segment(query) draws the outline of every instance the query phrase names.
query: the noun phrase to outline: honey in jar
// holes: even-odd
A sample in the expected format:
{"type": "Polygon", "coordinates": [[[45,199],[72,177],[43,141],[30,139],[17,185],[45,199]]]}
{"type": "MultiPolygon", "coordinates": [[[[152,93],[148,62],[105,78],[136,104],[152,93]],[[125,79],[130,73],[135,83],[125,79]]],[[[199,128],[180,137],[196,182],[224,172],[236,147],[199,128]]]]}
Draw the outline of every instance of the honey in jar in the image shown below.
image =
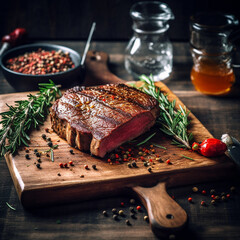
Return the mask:
{"type": "Polygon", "coordinates": [[[232,86],[235,81],[235,76],[233,71],[231,67],[226,66],[226,63],[219,63],[219,61],[211,61],[207,60],[209,61],[202,61],[199,63],[194,65],[191,72],[191,80],[196,90],[204,94],[209,95],[224,95],[231,91],[232,86]]]}
{"type": "Polygon", "coordinates": [[[234,48],[233,43],[229,41],[229,37],[234,27],[238,25],[238,20],[232,15],[227,15],[219,13],[199,13],[191,17],[190,27],[191,35],[190,41],[192,57],[193,57],[193,65],[191,73],[191,80],[197,91],[207,95],[225,95],[230,91],[235,81],[235,76],[231,66],[232,54],[234,48]]]}

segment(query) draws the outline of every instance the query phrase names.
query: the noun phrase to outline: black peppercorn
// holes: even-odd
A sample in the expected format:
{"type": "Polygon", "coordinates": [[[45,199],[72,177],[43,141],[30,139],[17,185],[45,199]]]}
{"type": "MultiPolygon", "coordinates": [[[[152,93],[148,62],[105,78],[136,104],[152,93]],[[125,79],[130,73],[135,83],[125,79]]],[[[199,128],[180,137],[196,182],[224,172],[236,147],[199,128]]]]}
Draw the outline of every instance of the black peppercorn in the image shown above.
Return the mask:
{"type": "Polygon", "coordinates": [[[52,142],[48,142],[48,146],[51,147],[53,146],[52,142]]]}
{"type": "Polygon", "coordinates": [[[132,162],[132,166],[136,168],[137,166],[136,162],[132,162]]]}
{"type": "Polygon", "coordinates": [[[39,163],[37,164],[36,165],[37,168],[41,169],[41,167],[39,163]]]}
{"type": "Polygon", "coordinates": [[[44,134],[42,134],[42,138],[45,139],[46,139],[46,135],[44,134]]]}
{"type": "Polygon", "coordinates": [[[29,154],[26,154],[25,157],[26,159],[30,159],[30,158],[29,154]]]}
{"type": "Polygon", "coordinates": [[[73,150],[71,149],[69,152],[72,154],[74,154],[73,150]]]}
{"type": "Polygon", "coordinates": [[[117,220],[118,219],[118,215],[114,214],[113,217],[114,220],[117,220]]]}

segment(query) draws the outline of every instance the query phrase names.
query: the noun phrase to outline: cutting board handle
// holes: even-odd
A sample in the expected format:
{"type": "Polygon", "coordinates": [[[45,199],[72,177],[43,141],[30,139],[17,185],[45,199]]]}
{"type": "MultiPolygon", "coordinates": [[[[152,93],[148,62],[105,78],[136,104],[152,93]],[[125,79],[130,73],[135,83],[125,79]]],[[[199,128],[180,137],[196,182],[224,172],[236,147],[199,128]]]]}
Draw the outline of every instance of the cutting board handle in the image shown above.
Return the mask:
{"type": "Polygon", "coordinates": [[[187,222],[187,215],[185,211],[170,197],[166,191],[166,182],[161,182],[153,187],[148,188],[137,186],[132,189],[137,193],[148,212],[149,220],[152,230],[157,236],[169,236],[178,232],[183,229],[187,222]]]}
{"type": "Polygon", "coordinates": [[[119,78],[115,75],[111,73],[108,67],[109,56],[108,54],[104,52],[94,51],[88,51],[85,62],[86,74],[85,79],[83,85],[88,86],[101,85],[113,83],[114,84],[121,83],[125,83],[125,81],[119,78]]]}

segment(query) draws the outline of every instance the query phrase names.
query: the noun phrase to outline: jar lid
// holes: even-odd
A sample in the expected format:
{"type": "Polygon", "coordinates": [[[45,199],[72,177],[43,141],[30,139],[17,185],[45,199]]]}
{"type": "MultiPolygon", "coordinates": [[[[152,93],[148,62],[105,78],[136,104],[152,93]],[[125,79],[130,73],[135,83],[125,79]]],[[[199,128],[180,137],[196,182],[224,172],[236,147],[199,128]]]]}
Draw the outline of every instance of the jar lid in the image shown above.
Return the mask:
{"type": "Polygon", "coordinates": [[[133,5],[130,10],[130,14],[133,19],[136,20],[153,20],[157,21],[158,20],[162,20],[167,21],[171,19],[174,19],[174,16],[171,10],[167,4],[161,2],[155,1],[145,1],[143,2],[138,2],[133,5]]]}
{"type": "Polygon", "coordinates": [[[190,17],[191,25],[194,30],[204,30],[213,32],[217,32],[227,30],[229,30],[233,28],[233,26],[237,26],[239,23],[238,19],[235,18],[235,16],[221,13],[219,12],[200,12],[202,13],[198,13],[195,15],[190,17]]]}

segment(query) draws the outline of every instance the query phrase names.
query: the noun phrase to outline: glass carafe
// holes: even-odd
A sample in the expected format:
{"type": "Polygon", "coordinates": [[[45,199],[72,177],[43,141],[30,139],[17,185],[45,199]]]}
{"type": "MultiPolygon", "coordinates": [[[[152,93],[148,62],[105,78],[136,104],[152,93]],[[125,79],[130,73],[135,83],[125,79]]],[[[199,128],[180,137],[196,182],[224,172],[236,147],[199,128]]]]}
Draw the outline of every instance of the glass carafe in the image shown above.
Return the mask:
{"type": "Polygon", "coordinates": [[[169,25],[168,21],[171,19],[174,19],[174,15],[168,5],[164,3],[152,1],[147,2],[139,2],[133,5],[130,10],[130,15],[133,21],[133,28],[134,34],[127,46],[125,56],[125,67],[129,73],[133,75],[136,79],[143,74],[148,75],[152,74],[155,81],[163,80],[169,77],[172,71],[172,64],[173,54],[172,45],[168,37],[167,30],[169,29],[169,25]]]}

